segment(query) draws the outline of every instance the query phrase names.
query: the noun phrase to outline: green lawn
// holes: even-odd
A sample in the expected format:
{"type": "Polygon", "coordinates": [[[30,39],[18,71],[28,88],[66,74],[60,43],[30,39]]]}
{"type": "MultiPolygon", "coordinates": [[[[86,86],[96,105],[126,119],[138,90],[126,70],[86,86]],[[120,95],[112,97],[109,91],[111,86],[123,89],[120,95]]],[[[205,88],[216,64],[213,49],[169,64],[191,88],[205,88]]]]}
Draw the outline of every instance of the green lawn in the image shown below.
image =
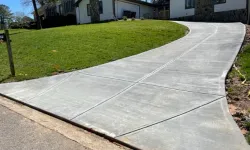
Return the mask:
{"type": "Polygon", "coordinates": [[[172,22],[155,20],[138,20],[134,21],[122,21],[106,23],[71,26],[62,27],[39,30],[10,30],[12,43],[14,60],[16,69],[16,77],[9,77],[10,72],[8,63],[6,45],[4,44],[0,44],[0,58],[1,62],[0,67],[0,82],[6,82],[17,81],[53,75],[56,72],[66,72],[89,67],[137,54],[160,46],[175,40],[185,35],[188,29],[181,25],[172,22]]]}
{"type": "Polygon", "coordinates": [[[240,66],[240,70],[246,77],[247,81],[250,81],[250,44],[248,45],[244,48],[243,52],[238,55],[237,66],[240,66]]]}

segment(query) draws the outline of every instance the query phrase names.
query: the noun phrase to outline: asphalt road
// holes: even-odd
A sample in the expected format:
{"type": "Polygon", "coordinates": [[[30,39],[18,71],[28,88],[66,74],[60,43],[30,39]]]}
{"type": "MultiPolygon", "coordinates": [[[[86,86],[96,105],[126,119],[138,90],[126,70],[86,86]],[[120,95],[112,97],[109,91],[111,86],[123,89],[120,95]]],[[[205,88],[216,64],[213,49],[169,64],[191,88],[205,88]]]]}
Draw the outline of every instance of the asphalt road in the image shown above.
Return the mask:
{"type": "Polygon", "coordinates": [[[56,132],[46,128],[20,115],[12,111],[7,108],[0,105],[0,149],[3,150],[88,150],[90,149],[86,148],[79,144],[71,140],[56,132]]]}

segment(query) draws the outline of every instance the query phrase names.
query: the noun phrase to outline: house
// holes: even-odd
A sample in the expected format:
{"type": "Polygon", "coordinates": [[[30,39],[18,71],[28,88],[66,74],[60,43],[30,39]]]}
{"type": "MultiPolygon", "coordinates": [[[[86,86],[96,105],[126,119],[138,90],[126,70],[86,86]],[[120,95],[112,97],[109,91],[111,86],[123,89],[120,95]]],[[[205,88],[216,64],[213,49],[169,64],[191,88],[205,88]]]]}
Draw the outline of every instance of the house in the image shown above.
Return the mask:
{"type": "MultiPolygon", "coordinates": [[[[127,16],[137,18],[142,18],[140,17],[149,18],[153,18],[155,8],[153,4],[138,0],[96,0],[99,1],[99,16],[97,16],[100,22],[101,21],[110,20],[123,18],[123,16],[127,16]]],[[[91,7],[90,0],[77,0],[76,3],[76,13],[77,23],[80,24],[93,22],[93,15],[92,11],[93,7],[91,7]]]]}
{"type": "Polygon", "coordinates": [[[182,20],[203,21],[240,21],[245,23],[247,20],[247,0],[170,0],[170,19],[182,20]]]}
{"type": "Polygon", "coordinates": [[[58,2],[54,3],[50,3],[42,6],[44,11],[44,16],[45,18],[53,16],[63,16],[72,15],[76,15],[75,2],[75,0],[59,0],[58,2]]]}
{"type": "MultiPolygon", "coordinates": [[[[138,18],[145,17],[143,18],[166,19],[176,20],[197,21],[210,21],[225,22],[239,21],[245,23],[247,22],[247,0],[166,0],[162,1],[158,0],[105,0],[61,0],[56,3],[49,4],[42,6],[44,11],[44,17],[46,18],[56,16],[66,16],[70,15],[74,16],[71,20],[73,19],[77,24],[81,24],[95,22],[110,20],[119,19],[123,18],[123,16],[138,18]]],[[[53,19],[48,21],[51,22],[56,19],[53,19]]]]}

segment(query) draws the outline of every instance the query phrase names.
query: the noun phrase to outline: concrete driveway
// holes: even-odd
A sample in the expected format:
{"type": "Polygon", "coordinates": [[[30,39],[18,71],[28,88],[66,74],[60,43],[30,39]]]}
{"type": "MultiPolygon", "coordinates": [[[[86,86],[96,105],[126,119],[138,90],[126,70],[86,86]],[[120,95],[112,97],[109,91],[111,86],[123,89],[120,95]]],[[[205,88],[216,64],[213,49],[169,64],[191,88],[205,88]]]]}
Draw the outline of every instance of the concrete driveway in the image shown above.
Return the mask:
{"type": "Polygon", "coordinates": [[[50,77],[15,83],[9,83],[0,85],[0,93],[38,108],[97,131],[139,148],[150,150],[154,149],[161,150],[167,150],[171,149],[178,150],[244,150],[249,148],[242,134],[229,113],[227,103],[225,96],[225,78],[240,48],[244,38],[245,32],[244,24],[238,23],[202,23],[178,22],[189,27],[190,33],[183,38],[161,47],[133,56],[91,68],[50,77]]]}

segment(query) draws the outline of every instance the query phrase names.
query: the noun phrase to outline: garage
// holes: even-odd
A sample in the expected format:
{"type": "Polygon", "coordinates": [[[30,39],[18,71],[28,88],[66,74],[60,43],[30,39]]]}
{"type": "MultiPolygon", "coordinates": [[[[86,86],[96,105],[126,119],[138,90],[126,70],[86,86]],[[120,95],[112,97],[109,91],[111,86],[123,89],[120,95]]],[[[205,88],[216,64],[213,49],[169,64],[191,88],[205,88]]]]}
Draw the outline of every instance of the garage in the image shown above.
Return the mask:
{"type": "Polygon", "coordinates": [[[135,13],[136,18],[140,18],[140,5],[138,5],[138,4],[126,1],[119,1],[121,0],[115,2],[116,8],[116,14],[118,18],[122,18],[124,15],[124,10],[126,15],[126,12],[130,12],[135,13]]]}

